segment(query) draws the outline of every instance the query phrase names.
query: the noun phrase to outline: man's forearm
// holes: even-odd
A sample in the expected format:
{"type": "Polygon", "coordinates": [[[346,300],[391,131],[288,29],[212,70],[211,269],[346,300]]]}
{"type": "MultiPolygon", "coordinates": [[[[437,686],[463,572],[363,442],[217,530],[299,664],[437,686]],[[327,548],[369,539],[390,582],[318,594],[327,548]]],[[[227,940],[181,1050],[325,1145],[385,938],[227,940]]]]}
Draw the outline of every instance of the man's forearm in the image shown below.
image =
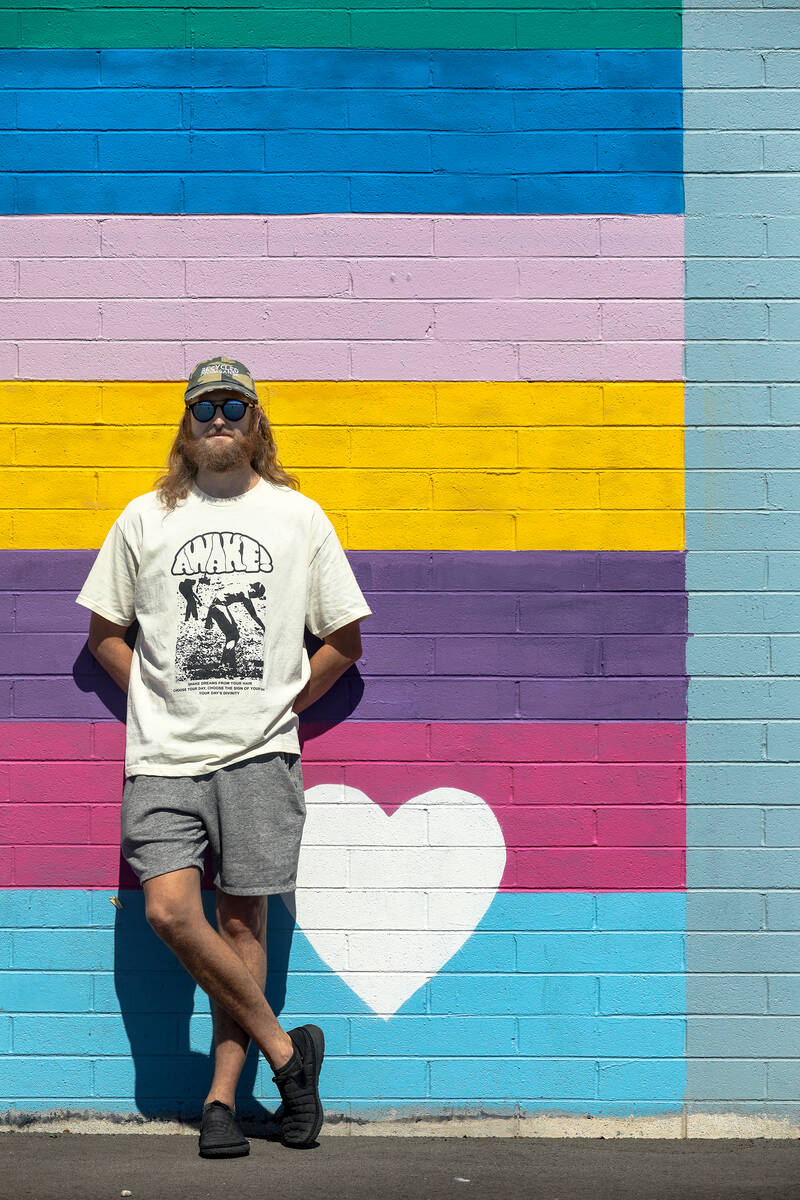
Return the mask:
{"type": "Polygon", "coordinates": [[[355,660],[343,655],[331,645],[324,643],[310,659],[311,675],[305,686],[295,699],[292,710],[297,714],[312,704],[329,689],[336,681],[352,664],[355,660]]]}
{"type": "Polygon", "coordinates": [[[128,690],[133,651],[124,638],[112,637],[105,637],[92,651],[95,658],[123,691],[127,694],[128,690]]]}

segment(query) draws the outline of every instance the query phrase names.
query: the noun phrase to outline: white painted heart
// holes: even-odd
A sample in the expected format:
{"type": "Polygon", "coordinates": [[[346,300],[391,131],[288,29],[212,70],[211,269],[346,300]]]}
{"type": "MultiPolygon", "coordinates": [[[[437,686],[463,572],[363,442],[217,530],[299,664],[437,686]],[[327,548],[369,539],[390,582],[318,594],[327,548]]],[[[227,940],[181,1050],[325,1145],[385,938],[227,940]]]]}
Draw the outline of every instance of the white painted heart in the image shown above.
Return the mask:
{"type": "Polygon", "coordinates": [[[295,919],[316,952],[375,1013],[388,1019],[459,950],[475,929],[495,895],[507,860],[503,832],[492,810],[480,796],[455,788],[437,788],[411,799],[389,816],[361,790],[342,784],[323,784],[305,790],[307,813],[299,862],[295,898],[295,919]]]}

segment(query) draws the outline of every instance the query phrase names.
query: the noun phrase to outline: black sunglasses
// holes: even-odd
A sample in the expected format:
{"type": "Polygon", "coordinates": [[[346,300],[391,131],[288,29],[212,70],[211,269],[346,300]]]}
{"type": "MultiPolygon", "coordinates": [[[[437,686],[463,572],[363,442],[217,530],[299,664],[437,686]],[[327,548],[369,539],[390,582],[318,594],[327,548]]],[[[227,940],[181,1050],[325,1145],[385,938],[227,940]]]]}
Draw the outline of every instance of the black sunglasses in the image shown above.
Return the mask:
{"type": "Polygon", "coordinates": [[[225,418],[230,421],[238,421],[243,417],[248,407],[255,407],[254,403],[236,399],[230,398],[222,402],[213,402],[205,398],[186,405],[198,422],[206,423],[214,418],[217,409],[221,408],[225,418]]]}

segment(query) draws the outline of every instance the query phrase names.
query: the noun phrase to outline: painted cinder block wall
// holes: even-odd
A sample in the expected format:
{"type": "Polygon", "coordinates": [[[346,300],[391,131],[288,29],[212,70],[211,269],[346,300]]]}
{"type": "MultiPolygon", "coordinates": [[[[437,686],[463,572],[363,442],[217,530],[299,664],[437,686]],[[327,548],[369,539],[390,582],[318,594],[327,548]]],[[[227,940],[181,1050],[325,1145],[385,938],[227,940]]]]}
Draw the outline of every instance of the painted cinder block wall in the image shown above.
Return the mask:
{"type": "Polygon", "coordinates": [[[799,392],[798,309],[797,68],[800,31],[796,6],[747,4],[708,9],[694,2],[684,11],[684,89],[686,216],[686,377],[687,585],[689,589],[689,718],[687,734],[687,1109],[694,1114],[736,1111],[796,1127],[800,1089],[797,1067],[800,977],[798,973],[800,828],[798,821],[798,688],[797,684],[798,496],[795,446],[799,392]]]}
{"type": "MultiPolygon", "coordinates": [[[[744,387],[759,359],[752,341],[790,341],[726,260],[760,254],[767,300],[781,294],[758,206],[784,205],[772,234],[788,238],[792,183],[759,176],[791,143],[725,133],[733,97],[714,81],[742,68],[731,87],[773,87],[725,37],[792,40],[788,10],[685,11],[683,119],[680,12],[670,4],[568,10],[322,9],[304,17],[269,6],[221,14],[209,9],[26,9],[2,14],[0,240],[5,252],[0,426],[6,506],[0,514],[4,664],[0,812],[0,1045],[5,1120],[30,1112],[194,1113],[205,1091],[211,1030],[208,1002],[150,930],[118,843],[124,700],[91,661],[75,595],[114,516],[160,472],[189,367],[221,347],[253,367],[286,463],[332,516],[372,607],[362,663],[304,722],[304,777],[315,816],[304,886],[331,921],[300,922],[280,900],[270,904],[268,996],[284,1022],[317,1018],[328,1035],[325,1106],[345,1119],[498,1114],[511,1131],[536,1113],[659,1120],[659,1131],[689,1133],[716,1110],[774,1114],[793,1086],[783,1044],[791,1033],[791,892],[760,899],[767,884],[789,889],[795,851],[766,848],[791,834],[791,730],[766,653],[769,631],[735,625],[773,611],[721,593],[792,588],[786,516],[755,514],[792,475],[772,473],[758,493],[748,456],[772,441],[706,425],[790,424],[790,388],[744,387]],[[687,171],[687,468],[683,493],[683,152],[687,171]],[[769,745],[777,755],[768,806],[753,801],[751,780],[769,745]],[[373,806],[371,841],[360,843],[353,818],[354,802],[373,806]]],[[[275,1107],[268,1070],[252,1052],[239,1090],[243,1107],[275,1107]]],[[[772,653],[790,664],[790,639],[771,639],[772,653]]],[[[775,49],[764,72],[792,60],[775,49]]]]}
{"type": "MultiPolygon", "coordinates": [[[[2,354],[9,493],[4,560],[10,664],[4,731],[2,985],[7,1119],[53,1111],[192,1114],[203,1097],[211,1032],[208,1002],[144,922],[141,893],[118,852],[123,700],[90,659],[75,594],[109,525],[129,497],[149,488],[162,463],[189,367],[222,346],[254,369],[286,463],[333,518],[375,613],[361,666],[304,720],[304,773],[311,814],[296,906],[270,903],[268,997],[286,1025],[312,1017],[327,1030],[326,1109],[346,1119],[498,1114],[508,1132],[536,1113],[679,1119],[685,1085],[685,827],[686,605],[683,522],[681,73],[678,12],[576,8],[547,14],[433,10],[372,16],[352,7],[342,28],[280,20],[288,49],[245,14],[105,11],[100,35],[90,12],[21,10],[5,76],[5,237],[12,262],[2,354]]],[[[269,1072],[253,1052],[239,1089],[242,1107],[274,1107],[269,1072]]]]}

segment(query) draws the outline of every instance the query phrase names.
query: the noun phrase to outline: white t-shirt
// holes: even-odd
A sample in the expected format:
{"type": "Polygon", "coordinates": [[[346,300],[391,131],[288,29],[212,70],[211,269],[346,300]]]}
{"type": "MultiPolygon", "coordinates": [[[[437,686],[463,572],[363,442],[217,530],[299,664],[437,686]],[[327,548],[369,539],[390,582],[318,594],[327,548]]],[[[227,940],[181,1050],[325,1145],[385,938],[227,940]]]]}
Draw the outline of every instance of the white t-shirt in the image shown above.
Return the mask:
{"type": "Polygon", "coordinates": [[[213,498],[192,484],[190,493],[171,513],[161,506],[154,490],[132,500],[111,526],[76,602],[123,626],[139,621],[130,675],[126,731],[125,774],[199,775],[268,751],[299,753],[298,718],[291,706],[311,674],[303,638],[305,626],[319,638],[371,613],[329,518],[315,501],[290,488],[261,478],[249,491],[232,498],[213,498]]]}

